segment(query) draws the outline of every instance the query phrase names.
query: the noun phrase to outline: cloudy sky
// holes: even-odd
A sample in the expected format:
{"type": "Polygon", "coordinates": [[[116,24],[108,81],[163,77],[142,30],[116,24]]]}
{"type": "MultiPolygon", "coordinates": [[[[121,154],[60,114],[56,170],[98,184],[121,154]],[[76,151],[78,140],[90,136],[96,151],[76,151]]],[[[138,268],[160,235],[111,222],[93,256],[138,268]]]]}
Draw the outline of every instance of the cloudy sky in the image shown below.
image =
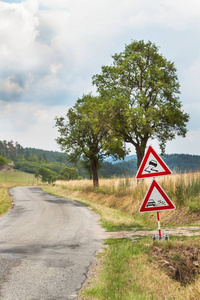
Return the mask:
{"type": "MultiPolygon", "coordinates": [[[[140,40],[151,41],[160,47],[160,52],[169,60],[174,61],[181,86],[181,100],[185,111],[190,114],[187,138],[177,138],[173,141],[167,143],[166,153],[179,153],[200,154],[200,103],[199,99],[200,89],[200,0],[71,0],[5,0],[0,2],[0,106],[1,110],[0,133],[0,140],[9,140],[18,141],[23,147],[32,147],[50,150],[60,150],[54,139],[58,136],[55,126],[55,116],[63,116],[79,97],[93,90],[91,79],[93,75],[99,73],[102,65],[108,65],[112,62],[111,55],[123,51],[125,44],[129,44],[133,40],[140,40]]],[[[153,140],[152,145],[158,150],[157,142],[153,140]]]]}

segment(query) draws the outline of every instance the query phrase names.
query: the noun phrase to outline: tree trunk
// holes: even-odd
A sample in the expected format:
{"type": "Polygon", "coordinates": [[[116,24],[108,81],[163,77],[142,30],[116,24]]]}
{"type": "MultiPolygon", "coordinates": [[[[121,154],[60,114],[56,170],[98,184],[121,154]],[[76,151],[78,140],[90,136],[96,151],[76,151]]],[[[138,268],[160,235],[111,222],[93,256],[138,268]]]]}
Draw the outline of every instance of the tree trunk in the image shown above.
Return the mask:
{"type": "Polygon", "coordinates": [[[149,137],[150,136],[146,135],[141,139],[141,143],[136,145],[135,145],[137,157],[137,168],[138,170],[140,166],[145,153],[145,151],[149,137]]]}
{"type": "Polygon", "coordinates": [[[98,165],[96,161],[93,161],[91,164],[92,168],[93,180],[93,186],[95,187],[99,187],[98,171],[97,167],[98,165]]]}
{"type": "Polygon", "coordinates": [[[139,169],[141,163],[144,156],[145,150],[146,149],[140,146],[138,146],[137,148],[136,146],[137,161],[137,169],[139,169]]]}

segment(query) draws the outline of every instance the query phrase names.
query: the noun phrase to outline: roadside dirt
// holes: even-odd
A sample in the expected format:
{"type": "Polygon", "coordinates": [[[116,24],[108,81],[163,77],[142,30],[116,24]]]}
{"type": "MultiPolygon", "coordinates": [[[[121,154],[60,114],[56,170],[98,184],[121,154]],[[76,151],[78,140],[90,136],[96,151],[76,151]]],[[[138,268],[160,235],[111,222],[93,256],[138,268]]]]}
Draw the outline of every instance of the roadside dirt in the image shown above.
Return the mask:
{"type": "Polygon", "coordinates": [[[171,245],[171,247],[165,248],[158,244],[159,245],[153,245],[151,252],[152,257],[154,258],[156,263],[163,269],[168,276],[177,281],[180,282],[181,286],[185,286],[185,285],[193,283],[198,277],[200,273],[200,267],[199,269],[200,259],[200,251],[199,247],[192,247],[184,245],[171,245]]]}
{"type": "Polygon", "coordinates": [[[3,171],[13,171],[13,170],[9,165],[5,165],[1,167],[0,170],[3,171]]]}
{"type": "MultiPolygon", "coordinates": [[[[102,239],[113,238],[130,238],[136,236],[150,236],[154,234],[158,234],[158,230],[148,231],[139,231],[135,230],[133,231],[128,231],[110,232],[105,232],[104,231],[102,239]]],[[[166,229],[161,229],[162,234],[177,235],[181,236],[181,235],[185,236],[189,236],[200,235],[200,227],[196,226],[192,226],[190,227],[181,227],[166,229]]]]}
{"type": "MultiPolygon", "coordinates": [[[[200,274],[200,249],[197,247],[190,247],[183,245],[179,246],[175,245],[171,245],[170,247],[166,248],[159,245],[153,245],[150,255],[154,258],[156,263],[163,269],[168,276],[177,281],[183,286],[193,283],[200,274]]],[[[151,236],[155,234],[158,234],[158,230],[150,231],[136,231],[105,232],[103,239],[110,238],[129,238],[133,241],[137,239],[140,236],[151,236]]],[[[162,234],[169,234],[170,239],[170,235],[183,236],[196,236],[200,235],[200,227],[196,226],[191,227],[179,227],[171,229],[166,229],[162,230],[162,234]]]]}

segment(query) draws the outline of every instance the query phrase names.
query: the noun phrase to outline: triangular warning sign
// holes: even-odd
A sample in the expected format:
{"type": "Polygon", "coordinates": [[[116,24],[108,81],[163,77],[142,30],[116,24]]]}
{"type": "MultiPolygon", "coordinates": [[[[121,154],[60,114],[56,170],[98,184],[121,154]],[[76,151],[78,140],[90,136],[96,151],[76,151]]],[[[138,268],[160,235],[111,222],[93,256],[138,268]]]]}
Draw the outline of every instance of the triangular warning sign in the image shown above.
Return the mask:
{"type": "Polygon", "coordinates": [[[167,175],[173,174],[172,173],[168,167],[151,146],[149,146],[145,155],[143,159],[136,175],[137,180],[138,179],[141,179],[151,177],[153,177],[167,175]]]}
{"type": "Polygon", "coordinates": [[[157,211],[168,210],[172,210],[176,208],[172,201],[169,198],[162,188],[157,182],[158,181],[154,180],[153,181],[146,195],[140,208],[139,212],[148,212],[157,211]]]}

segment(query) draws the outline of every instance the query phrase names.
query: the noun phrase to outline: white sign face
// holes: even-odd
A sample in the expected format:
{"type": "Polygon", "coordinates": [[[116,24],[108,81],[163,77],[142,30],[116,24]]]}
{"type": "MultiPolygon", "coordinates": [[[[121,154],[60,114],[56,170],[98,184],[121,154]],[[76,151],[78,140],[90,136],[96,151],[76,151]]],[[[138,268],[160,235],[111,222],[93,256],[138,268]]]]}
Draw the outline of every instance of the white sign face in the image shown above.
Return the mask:
{"type": "Polygon", "coordinates": [[[147,174],[164,172],[165,170],[158,161],[152,153],[151,152],[144,167],[144,169],[142,173],[143,174],[147,174]]]}
{"type": "Polygon", "coordinates": [[[168,206],[168,205],[164,198],[160,193],[156,187],[154,187],[150,195],[149,194],[149,199],[145,207],[147,208],[148,207],[153,207],[168,206]]]}

